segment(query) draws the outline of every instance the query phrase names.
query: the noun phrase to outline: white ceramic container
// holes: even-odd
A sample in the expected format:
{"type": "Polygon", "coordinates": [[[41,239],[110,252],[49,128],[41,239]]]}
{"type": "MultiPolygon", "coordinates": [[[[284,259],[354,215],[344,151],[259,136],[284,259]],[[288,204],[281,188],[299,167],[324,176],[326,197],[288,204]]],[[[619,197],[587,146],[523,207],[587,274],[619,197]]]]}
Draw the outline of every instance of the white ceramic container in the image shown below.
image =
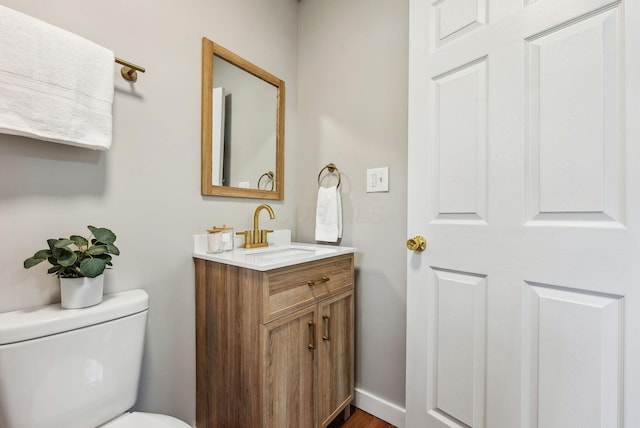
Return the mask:
{"type": "Polygon", "coordinates": [[[65,309],[75,309],[93,306],[101,302],[103,298],[104,278],[104,273],[94,278],[89,278],[85,277],[79,278],[60,278],[61,294],[61,306],[65,309]]]}

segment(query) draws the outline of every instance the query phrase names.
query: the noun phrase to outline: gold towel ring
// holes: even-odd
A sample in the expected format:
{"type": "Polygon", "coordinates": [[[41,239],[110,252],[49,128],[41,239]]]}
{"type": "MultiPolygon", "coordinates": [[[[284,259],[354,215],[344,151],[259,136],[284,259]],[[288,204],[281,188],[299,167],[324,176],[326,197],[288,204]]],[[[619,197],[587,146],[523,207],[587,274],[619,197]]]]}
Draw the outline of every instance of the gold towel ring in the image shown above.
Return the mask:
{"type": "Polygon", "coordinates": [[[338,182],[337,187],[339,187],[341,183],[341,174],[337,166],[333,163],[329,163],[321,169],[318,175],[318,185],[321,186],[321,176],[324,170],[328,170],[328,172],[332,174],[335,173],[338,175],[338,182]]]}
{"type": "Polygon", "coordinates": [[[272,172],[274,171],[269,171],[260,176],[260,177],[257,184],[258,189],[260,189],[260,185],[261,181],[264,177],[267,177],[269,179],[271,186],[270,190],[273,191],[274,189],[274,180],[275,174],[272,172]]]}

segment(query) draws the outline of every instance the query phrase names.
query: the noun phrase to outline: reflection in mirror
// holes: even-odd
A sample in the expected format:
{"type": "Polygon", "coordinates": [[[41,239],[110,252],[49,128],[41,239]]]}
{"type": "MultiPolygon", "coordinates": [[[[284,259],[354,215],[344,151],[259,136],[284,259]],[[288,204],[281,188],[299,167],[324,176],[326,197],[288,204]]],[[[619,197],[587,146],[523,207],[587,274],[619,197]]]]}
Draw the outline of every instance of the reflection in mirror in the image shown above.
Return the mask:
{"type": "Polygon", "coordinates": [[[221,162],[213,162],[213,184],[257,189],[259,177],[257,173],[276,169],[276,136],[277,88],[219,57],[214,54],[214,68],[213,92],[214,96],[213,113],[213,146],[214,160],[217,155],[221,162]]]}
{"type": "Polygon", "coordinates": [[[218,195],[282,200],[283,196],[283,180],[284,82],[267,72],[203,37],[202,148],[202,195],[218,195]]]}

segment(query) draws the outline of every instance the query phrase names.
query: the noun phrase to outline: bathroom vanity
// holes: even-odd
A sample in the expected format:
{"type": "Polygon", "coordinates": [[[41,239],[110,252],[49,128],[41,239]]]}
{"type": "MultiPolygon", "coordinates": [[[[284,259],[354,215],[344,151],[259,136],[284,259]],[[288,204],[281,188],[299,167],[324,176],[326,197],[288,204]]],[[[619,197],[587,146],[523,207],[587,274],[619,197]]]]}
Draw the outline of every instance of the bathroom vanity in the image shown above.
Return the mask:
{"type": "Polygon", "coordinates": [[[196,382],[197,390],[196,413],[198,427],[291,427],[306,428],[325,427],[341,412],[348,414],[354,386],[354,248],[301,244],[290,244],[254,250],[238,249],[232,252],[213,254],[194,251],[196,277],[196,382]]]}

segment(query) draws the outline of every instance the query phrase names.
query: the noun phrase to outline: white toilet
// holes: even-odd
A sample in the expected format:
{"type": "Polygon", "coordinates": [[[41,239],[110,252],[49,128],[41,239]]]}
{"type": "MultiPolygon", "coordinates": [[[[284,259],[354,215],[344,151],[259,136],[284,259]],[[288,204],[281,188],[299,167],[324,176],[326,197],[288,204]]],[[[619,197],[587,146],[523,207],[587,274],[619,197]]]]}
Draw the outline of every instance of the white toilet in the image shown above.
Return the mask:
{"type": "Polygon", "coordinates": [[[66,310],[56,304],[0,314],[0,428],[187,428],[191,426],[171,416],[128,411],[135,403],[140,375],[146,323],[149,305],[147,292],[141,290],[133,290],[104,296],[103,303],[90,308],[66,310]]]}

